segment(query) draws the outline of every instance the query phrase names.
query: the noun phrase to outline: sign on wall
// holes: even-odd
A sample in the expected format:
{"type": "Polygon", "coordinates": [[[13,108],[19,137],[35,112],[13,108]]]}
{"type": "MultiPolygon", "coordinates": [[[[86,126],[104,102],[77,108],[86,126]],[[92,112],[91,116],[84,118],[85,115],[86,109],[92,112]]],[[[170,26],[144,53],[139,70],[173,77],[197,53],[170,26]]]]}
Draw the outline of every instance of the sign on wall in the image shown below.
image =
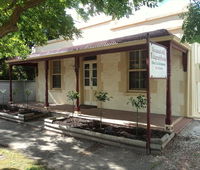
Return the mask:
{"type": "Polygon", "coordinates": [[[149,45],[149,74],[150,78],[167,78],[167,49],[164,47],[155,43],[150,42],[149,45]]]}

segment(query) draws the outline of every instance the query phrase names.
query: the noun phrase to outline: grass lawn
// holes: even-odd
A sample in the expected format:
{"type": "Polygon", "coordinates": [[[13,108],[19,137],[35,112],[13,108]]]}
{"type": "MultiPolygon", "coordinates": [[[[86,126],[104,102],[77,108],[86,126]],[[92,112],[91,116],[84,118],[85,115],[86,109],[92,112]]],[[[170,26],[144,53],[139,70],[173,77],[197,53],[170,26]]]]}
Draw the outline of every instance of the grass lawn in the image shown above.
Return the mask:
{"type": "Polygon", "coordinates": [[[37,162],[31,159],[26,157],[26,156],[21,153],[17,151],[12,150],[10,149],[0,148],[0,170],[47,170],[42,165],[38,165],[37,162]]]}

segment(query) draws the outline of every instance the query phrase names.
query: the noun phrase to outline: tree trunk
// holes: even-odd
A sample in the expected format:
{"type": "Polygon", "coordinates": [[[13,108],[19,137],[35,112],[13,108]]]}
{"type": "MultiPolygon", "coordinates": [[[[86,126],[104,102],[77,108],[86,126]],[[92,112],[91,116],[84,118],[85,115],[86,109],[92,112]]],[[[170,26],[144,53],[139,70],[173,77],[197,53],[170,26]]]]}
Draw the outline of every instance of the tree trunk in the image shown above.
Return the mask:
{"type": "Polygon", "coordinates": [[[27,1],[27,0],[24,2],[25,3],[21,5],[14,3],[10,10],[12,10],[13,11],[11,15],[10,16],[9,20],[3,24],[0,28],[0,38],[4,37],[5,36],[9,33],[18,31],[18,29],[17,24],[23,12],[25,12],[27,9],[32,8],[40,4],[46,0],[31,0],[27,1]]]}
{"type": "Polygon", "coordinates": [[[100,129],[102,129],[102,118],[103,114],[102,109],[102,101],[100,104],[100,129]]]}
{"type": "Polygon", "coordinates": [[[75,106],[74,102],[75,103],[73,99],[73,105],[72,108],[73,106],[72,116],[74,116],[75,106]]]}
{"type": "Polygon", "coordinates": [[[27,110],[28,108],[28,95],[26,98],[27,110]]]}

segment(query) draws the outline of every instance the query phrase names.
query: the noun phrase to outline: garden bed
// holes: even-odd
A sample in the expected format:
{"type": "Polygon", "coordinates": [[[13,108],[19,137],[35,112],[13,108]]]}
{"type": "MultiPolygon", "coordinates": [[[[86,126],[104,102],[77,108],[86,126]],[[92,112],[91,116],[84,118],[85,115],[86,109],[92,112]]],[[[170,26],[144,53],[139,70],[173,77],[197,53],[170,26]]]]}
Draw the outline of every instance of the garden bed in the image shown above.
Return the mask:
{"type": "MultiPolygon", "coordinates": [[[[142,150],[145,151],[146,145],[146,129],[142,128],[138,128],[138,132],[136,136],[136,129],[135,127],[125,126],[113,124],[103,123],[101,129],[99,125],[101,123],[100,122],[96,120],[90,120],[77,117],[54,117],[46,119],[45,120],[45,129],[72,136],[75,137],[87,139],[98,142],[117,146],[130,147],[138,150],[142,150]]],[[[151,146],[151,150],[159,152],[163,150],[169,141],[174,137],[174,133],[170,133],[162,131],[154,130],[152,130],[151,146]]]]}
{"type": "Polygon", "coordinates": [[[48,115],[48,113],[43,113],[35,111],[28,109],[22,109],[12,106],[1,106],[0,109],[0,118],[17,122],[23,122],[28,121],[42,117],[44,117],[48,115]]]}

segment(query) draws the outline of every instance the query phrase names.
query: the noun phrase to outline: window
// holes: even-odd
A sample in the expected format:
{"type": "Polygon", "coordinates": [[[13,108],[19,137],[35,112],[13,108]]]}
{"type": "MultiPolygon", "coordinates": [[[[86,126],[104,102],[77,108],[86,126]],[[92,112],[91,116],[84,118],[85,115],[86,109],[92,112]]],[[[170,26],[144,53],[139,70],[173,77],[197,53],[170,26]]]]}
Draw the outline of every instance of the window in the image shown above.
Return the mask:
{"type": "Polygon", "coordinates": [[[52,88],[61,88],[61,62],[59,61],[52,61],[52,88]]]}
{"type": "Polygon", "coordinates": [[[128,74],[129,86],[129,90],[145,90],[146,88],[146,83],[147,73],[146,62],[147,50],[136,50],[129,53],[129,59],[128,74]]]}
{"type": "Polygon", "coordinates": [[[87,86],[97,86],[97,64],[95,63],[87,63],[85,64],[84,65],[84,85],[87,86]]]}

